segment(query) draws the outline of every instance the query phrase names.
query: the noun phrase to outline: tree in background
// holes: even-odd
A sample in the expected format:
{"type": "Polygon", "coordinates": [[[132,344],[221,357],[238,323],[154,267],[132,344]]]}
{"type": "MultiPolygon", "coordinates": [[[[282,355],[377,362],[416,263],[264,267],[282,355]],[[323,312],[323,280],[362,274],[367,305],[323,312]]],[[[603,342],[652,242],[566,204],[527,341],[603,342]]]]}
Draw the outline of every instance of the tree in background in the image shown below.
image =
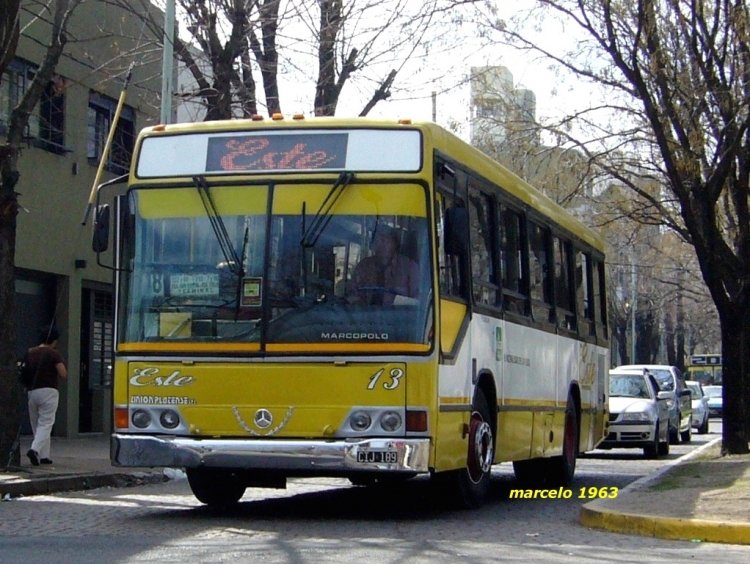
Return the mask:
{"type": "MultiPolygon", "coordinates": [[[[49,2],[26,2],[24,7],[36,17],[49,23],[49,33],[44,58],[36,72],[30,85],[11,112],[4,133],[4,138],[0,138],[0,458],[0,468],[6,468],[9,464],[18,462],[18,448],[17,441],[20,425],[17,407],[20,399],[20,391],[16,375],[15,282],[15,249],[17,222],[19,208],[18,193],[14,192],[19,178],[18,157],[24,141],[24,136],[31,114],[41,98],[45,88],[52,78],[67,41],[66,26],[72,12],[81,0],[56,0],[49,2]]],[[[0,81],[7,66],[14,57],[20,33],[20,0],[4,1],[0,2],[0,81]]]]}
{"type": "Polygon", "coordinates": [[[601,101],[564,118],[558,131],[601,169],[627,187],[637,205],[633,220],[669,229],[693,247],[702,277],[714,302],[720,321],[724,370],[724,417],[722,450],[727,453],[750,452],[750,210],[750,46],[750,15],[745,2],[663,2],[612,0],[537,0],[533,14],[523,14],[525,23],[547,17],[581,38],[567,53],[536,41],[521,21],[493,23],[495,30],[508,42],[529,53],[544,56],[576,78],[607,92],[601,101]],[[643,190],[644,182],[658,184],[659,191],[643,190]]]}
{"type": "MultiPolygon", "coordinates": [[[[177,15],[189,37],[175,37],[175,55],[185,66],[196,85],[195,90],[177,93],[182,99],[200,100],[205,109],[205,119],[226,119],[264,113],[270,115],[282,111],[281,92],[286,87],[286,99],[304,98],[313,115],[332,116],[337,112],[344,87],[356,81],[359,89],[355,98],[362,101],[359,115],[366,115],[379,102],[388,99],[397,76],[406,64],[428,51],[433,43],[441,41],[446,30],[461,21],[461,6],[474,4],[477,0],[431,0],[423,2],[409,2],[405,0],[380,0],[366,3],[340,0],[177,0],[177,15]]],[[[164,22],[147,16],[148,0],[111,0],[143,17],[153,36],[160,37],[164,22]]]]}

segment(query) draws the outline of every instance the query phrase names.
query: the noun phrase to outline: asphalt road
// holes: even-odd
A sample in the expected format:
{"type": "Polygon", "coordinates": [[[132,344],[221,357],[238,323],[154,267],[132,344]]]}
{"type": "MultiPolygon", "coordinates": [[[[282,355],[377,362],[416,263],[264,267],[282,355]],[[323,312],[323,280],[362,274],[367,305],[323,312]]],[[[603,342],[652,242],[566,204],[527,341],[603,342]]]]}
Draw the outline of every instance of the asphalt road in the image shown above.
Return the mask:
{"type": "MultiPolygon", "coordinates": [[[[511,561],[599,562],[665,561],[750,562],[750,547],[652,539],[590,530],[578,525],[579,491],[619,488],[658,469],[666,460],[644,460],[640,450],[596,451],[580,460],[570,499],[509,499],[510,490],[517,487],[510,465],[500,465],[495,468],[491,499],[483,508],[473,511],[455,511],[440,501],[427,480],[415,480],[396,488],[353,488],[346,480],[330,479],[292,480],[287,490],[250,490],[233,510],[211,511],[194,499],[184,478],[163,484],[121,489],[104,489],[25,498],[0,504],[0,559],[4,562],[229,562],[420,562],[488,562],[511,561]]],[[[692,444],[673,446],[668,459],[674,459],[716,435],[695,436],[692,444]]]]}

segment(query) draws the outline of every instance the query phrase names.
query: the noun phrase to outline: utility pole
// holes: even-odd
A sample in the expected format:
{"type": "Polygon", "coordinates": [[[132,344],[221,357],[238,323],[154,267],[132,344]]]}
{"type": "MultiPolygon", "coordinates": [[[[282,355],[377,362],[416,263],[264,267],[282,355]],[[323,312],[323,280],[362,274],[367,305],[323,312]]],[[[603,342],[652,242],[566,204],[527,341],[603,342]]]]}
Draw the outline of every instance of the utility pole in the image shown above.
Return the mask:
{"type": "Polygon", "coordinates": [[[162,74],[161,106],[160,121],[164,124],[169,124],[172,120],[172,94],[174,90],[173,85],[174,39],[175,15],[175,0],[167,0],[165,9],[164,30],[163,51],[162,74]]]}
{"type": "Polygon", "coordinates": [[[432,122],[436,122],[437,109],[437,105],[436,100],[437,95],[436,91],[432,91],[431,95],[432,103],[432,122]]]}
{"type": "Polygon", "coordinates": [[[632,297],[631,302],[632,302],[631,315],[631,363],[636,365],[636,327],[637,297],[637,273],[634,256],[631,257],[631,293],[632,297]]]}

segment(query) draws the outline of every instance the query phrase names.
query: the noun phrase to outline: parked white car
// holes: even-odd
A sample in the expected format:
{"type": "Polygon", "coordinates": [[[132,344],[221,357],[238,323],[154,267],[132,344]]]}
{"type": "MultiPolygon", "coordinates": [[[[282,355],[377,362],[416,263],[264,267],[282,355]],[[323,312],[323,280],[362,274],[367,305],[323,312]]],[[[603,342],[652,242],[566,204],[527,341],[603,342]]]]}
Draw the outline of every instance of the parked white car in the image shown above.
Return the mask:
{"type": "Polygon", "coordinates": [[[644,456],[653,458],[669,454],[669,411],[667,403],[671,395],[665,391],[660,391],[655,378],[646,371],[620,370],[615,369],[609,372],[609,434],[598,447],[603,449],[618,448],[643,448],[644,456]]]}
{"type": "Polygon", "coordinates": [[[697,433],[702,434],[708,433],[709,425],[709,415],[708,398],[705,396],[702,385],[697,381],[686,381],[686,384],[691,393],[692,403],[692,425],[696,430],[697,433]]]}
{"type": "Polygon", "coordinates": [[[670,392],[669,409],[670,414],[669,429],[670,444],[676,444],[681,440],[685,442],[690,442],[692,429],[691,422],[691,396],[689,391],[686,387],[684,378],[677,367],[669,365],[622,365],[615,368],[619,370],[630,370],[641,371],[645,369],[655,377],[661,391],[670,392]]]}
{"type": "Polygon", "coordinates": [[[708,399],[709,417],[722,417],[723,413],[723,387],[720,385],[716,385],[712,386],[704,386],[704,392],[708,399]]]}

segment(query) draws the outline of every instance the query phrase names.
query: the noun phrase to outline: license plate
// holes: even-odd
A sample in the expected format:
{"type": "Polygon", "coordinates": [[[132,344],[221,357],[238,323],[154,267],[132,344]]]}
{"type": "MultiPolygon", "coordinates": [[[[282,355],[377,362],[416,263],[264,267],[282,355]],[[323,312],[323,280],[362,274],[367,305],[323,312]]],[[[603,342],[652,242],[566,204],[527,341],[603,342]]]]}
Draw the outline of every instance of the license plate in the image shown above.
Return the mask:
{"type": "Polygon", "coordinates": [[[359,450],[357,453],[357,463],[390,464],[394,464],[398,462],[398,454],[396,450],[359,450]]]}

